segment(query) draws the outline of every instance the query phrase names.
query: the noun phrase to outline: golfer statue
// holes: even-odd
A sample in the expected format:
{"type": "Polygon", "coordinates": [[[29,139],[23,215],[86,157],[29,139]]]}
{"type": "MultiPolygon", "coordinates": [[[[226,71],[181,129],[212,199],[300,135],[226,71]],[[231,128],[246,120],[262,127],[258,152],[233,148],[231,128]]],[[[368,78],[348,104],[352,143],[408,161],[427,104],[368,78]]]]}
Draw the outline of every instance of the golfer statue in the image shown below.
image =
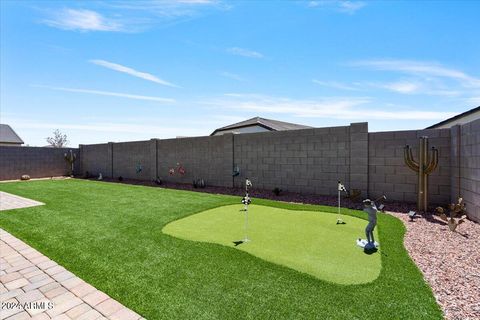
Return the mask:
{"type": "Polygon", "coordinates": [[[370,200],[371,199],[367,199],[363,201],[364,207],[363,211],[365,211],[368,215],[368,220],[369,222],[365,230],[367,239],[367,243],[364,248],[366,249],[364,250],[372,250],[376,248],[373,231],[377,223],[377,214],[379,210],[377,208],[374,201],[370,200]]]}

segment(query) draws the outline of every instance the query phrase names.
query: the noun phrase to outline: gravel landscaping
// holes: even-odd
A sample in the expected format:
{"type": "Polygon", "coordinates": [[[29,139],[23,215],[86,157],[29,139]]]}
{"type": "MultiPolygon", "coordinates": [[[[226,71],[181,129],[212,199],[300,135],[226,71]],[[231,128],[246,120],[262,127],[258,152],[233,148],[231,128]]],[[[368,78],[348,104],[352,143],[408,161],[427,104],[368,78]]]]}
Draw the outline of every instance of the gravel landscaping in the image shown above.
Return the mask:
{"type": "MultiPolygon", "coordinates": [[[[254,187],[250,189],[250,195],[253,199],[258,198],[279,201],[305,204],[324,205],[336,207],[338,200],[337,196],[325,196],[321,195],[281,191],[280,195],[275,195],[272,190],[263,190],[254,187]]],[[[194,188],[191,183],[178,183],[164,182],[160,185],[155,184],[154,182],[130,179],[124,179],[120,182],[118,179],[104,178],[103,181],[108,182],[150,186],[171,189],[186,190],[214,194],[219,194],[243,196],[245,192],[243,188],[238,188],[207,186],[204,188],[194,188]]],[[[386,200],[386,209],[391,211],[402,212],[407,212],[410,210],[415,210],[416,203],[398,202],[386,200]]],[[[342,207],[345,208],[363,210],[362,195],[353,201],[342,196],[342,207]]],[[[97,180],[92,177],[92,181],[97,180]]],[[[338,187],[334,184],[333,188],[338,187]]]]}
{"type": "Polygon", "coordinates": [[[404,244],[410,255],[422,272],[431,287],[438,302],[441,306],[447,319],[456,320],[467,320],[480,319],[480,225],[469,220],[458,227],[458,232],[450,232],[447,225],[437,217],[433,215],[417,218],[414,222],[410,222],[408,216],[402,213],[390,212],[403,221],[407,229],[404,244]]]}

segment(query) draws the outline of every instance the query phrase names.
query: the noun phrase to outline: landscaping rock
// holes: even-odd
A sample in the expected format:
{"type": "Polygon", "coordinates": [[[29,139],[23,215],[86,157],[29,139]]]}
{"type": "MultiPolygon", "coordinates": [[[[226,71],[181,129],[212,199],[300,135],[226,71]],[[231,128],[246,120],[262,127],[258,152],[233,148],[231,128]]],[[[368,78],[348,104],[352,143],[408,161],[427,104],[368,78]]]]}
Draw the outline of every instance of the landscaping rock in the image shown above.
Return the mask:
{"type": "Polygon", "coordinates": [[[430,214],[418,217],[414,222],[410,222],[407,214],[396,212],[388,212],[403,221],[407,229],[404,244],[410,255],[422,272],[426,280],[432,288],[433,292],[447,319],[455,320],[459,319],[466,320],[480,319],[480,225],[469,220],[459,226],[456,232],[450,232],[447,223],[436,216],[430,214]]]}

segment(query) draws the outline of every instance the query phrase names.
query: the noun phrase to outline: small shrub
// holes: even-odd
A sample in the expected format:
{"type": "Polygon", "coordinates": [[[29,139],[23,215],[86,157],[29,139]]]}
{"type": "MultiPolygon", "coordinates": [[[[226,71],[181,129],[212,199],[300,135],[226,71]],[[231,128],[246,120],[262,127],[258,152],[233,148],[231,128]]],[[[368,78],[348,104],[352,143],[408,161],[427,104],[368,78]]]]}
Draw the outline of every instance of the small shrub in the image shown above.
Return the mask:
{"type": "Polygon", "coordinates": [[[121,176],[119,176],[118,179],[118,181],[123,181],[123,177],[121,176]]]}
{"type": "Polygon", "coordinates": [[[451,231],[454,232],[459,225],[465,222],[466,216],[466,206],[464,202],[463,203],[463,198],[459,198],[456,204],[454,203],[448,205],[449,212],[449,216],[446,215],[444,208],[440,207],[437,207],[436,210],[442,220],[446,221],[451,231]]]}
{"type": "Polygon", "coordinates": [[[280,188],[276,187],[277,188],[274,188],[272,192],[273,192],[275,196],[279,196],[281,194],[282,190],[280,188]]]}
{"type": "Polygon", "coordinates": [[[30,176],[28,175],[22,175],[21,178],[21,180],[30,180],[30,176]]]}

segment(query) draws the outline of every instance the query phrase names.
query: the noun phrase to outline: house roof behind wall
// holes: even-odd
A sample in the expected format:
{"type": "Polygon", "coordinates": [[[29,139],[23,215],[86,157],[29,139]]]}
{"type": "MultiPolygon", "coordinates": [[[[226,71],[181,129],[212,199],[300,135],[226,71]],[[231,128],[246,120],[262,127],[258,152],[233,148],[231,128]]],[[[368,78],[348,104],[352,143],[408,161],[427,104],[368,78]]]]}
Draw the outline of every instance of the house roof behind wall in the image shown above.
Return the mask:
{"type": "Polygon", "coordinates": [[[478,119],[480,119],[480,106],[477,107],[462,113],[455,116],[442,121],[426,128],[427,129],[443,128],[447,128],[452,126],[456,124],[460,124],[469,122],[478,119]],[[463,122],[462,123],[462,118],[468,118],[466,117],[472,118],[467,121],[463,122]]]}
{"type": "Polygon", "coordinates": [[[292,123],[275,120],[258,117],[255,117],[250,119],[229,125],[217,129],[210,135],[214,135],[216,132],[228,130],[245,127],[253,126],[257,125],[265,128],[271,131],[278,131],[293,130],[313,128],[309,126],[292,123]]]}
{"type": "Polygon", "coordinates": [[[0,143],[17,144],[23,144],[24,142],[12,128],[7,124],[0,124],[0,143]]]}

